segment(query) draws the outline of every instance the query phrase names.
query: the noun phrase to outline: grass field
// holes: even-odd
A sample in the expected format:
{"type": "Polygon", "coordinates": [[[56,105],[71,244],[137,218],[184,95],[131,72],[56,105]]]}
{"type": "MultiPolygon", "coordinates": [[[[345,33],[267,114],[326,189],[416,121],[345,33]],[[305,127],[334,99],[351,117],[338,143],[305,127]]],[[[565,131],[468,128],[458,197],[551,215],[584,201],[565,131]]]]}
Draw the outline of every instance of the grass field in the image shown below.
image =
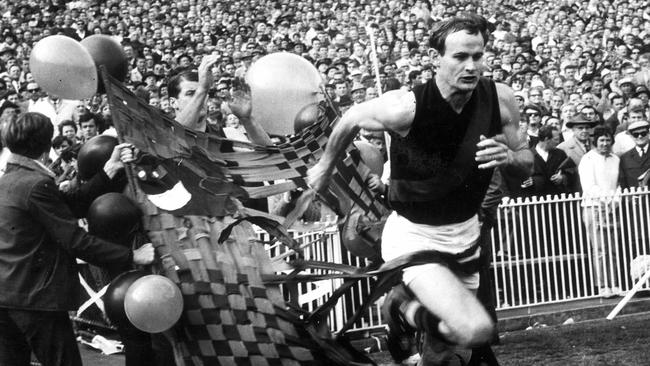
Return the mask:
{"type": "MultiPolygon", "coordinates": [[[[493,347],[501,366],[526,366],[530,365],[551,366],[650,366],[650,313],[618,317],[612,321],[598,320],[576,323],[571,325],[553,326],[501,334],[501,344],[493,347]]],[[[105,356],[82,345],[81,348],[84,365],[101,366],[124,366],[124,355],[105,356]]],[[[388,352],[380,352],[370,355],[381,365],[393,365],[388,352]]]]}
{"type": "MultiPolygon", "coordinates": [[[[502,334],[500,338],[502,343],[493,347],[500,365],[507,366],[537,365],[542,366],[606,366],[650,366],[650,313],[646,313],[620,317],[610,321],[604,319],[577,323],[571,325],[553,326],[502,334]]],[[[387,352],[381,352],[371,355],[380,365],[392,365],[391,360],[387,352]]]]}

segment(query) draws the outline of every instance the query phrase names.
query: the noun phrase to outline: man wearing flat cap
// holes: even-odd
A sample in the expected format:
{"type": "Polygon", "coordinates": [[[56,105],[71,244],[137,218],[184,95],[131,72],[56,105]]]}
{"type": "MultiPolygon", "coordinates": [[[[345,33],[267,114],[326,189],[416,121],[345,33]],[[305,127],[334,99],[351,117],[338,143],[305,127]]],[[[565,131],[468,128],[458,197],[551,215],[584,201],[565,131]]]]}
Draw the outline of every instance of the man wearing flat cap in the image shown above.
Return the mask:
{"type": "Polygon", "coordinates": [[[647,185],[648,177],[648,170],[650,170],[650,161],[648,148],[650,125],[647,121],[643,120],[630,123],[626,132],[634,139],[635,147],[620,155],[620,174],[619,172],[620,185],[622,189],[647,185]]]}
{"type": "Polygon", "coordinates": [[[622,77],[618,82],[618,86],[623,95],[628,99],[632,97],[633,95],[635,86],[632,80],[632,78],[628,77],[622,77]]]}
{"type": "MultiPolygon", "coordinates": [[[[557,146],[557,148],[564,151],[569,158],[574,162],[575,166],[579,166],[583,156],[592,148],[590,137],[591,130],[596,126],[597,122],[585,118],[582,114],[578,113],[566,123],[566,127],[572,130],[573,136],[557,146]]],[[[575,180],[573,191],[576,192],[581,191],[579,180],[575,180]]],[[[571,172],[572,175],[578,172],[571,172]]]]}

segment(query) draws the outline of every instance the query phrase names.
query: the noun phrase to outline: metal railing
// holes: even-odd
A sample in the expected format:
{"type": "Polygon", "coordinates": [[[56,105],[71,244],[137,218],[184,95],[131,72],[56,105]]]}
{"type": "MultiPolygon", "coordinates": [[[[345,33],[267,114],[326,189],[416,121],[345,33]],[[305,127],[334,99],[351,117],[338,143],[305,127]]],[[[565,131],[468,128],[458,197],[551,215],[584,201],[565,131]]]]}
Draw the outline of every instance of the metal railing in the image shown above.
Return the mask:
{"type": "Polygon", "coordinates": [[[612,195],[584,198],[579,195],[535,197],[503,201],[497,212],[497,224],[491,232],[492,256],[492,269],[498,302],[497,309],[528,306],[601,296],[600,289],[615,288],[623,292],[629,290],[633,285],[629,270],[632,259],[650,252],[648,229],[648,214],[650,210],[650,194],[646,188],[619,191],[612,195]]]}
{"type": "MultiPolygon", "coordinates": [[[[630,274],[630,262],[636,257],[650,253],[650,234],[648,230],[648,214],[650,210],[650,193],[646,188],[628,190],[611,195],[589,199],[596,205],[585,206],[585,200],[578,194],[573,195],[504,199],[497,211],[497,221],[490,234],[492,258],[491,272],[493,276],[498,310],[547,304],[598,297],[600,287],[618,287],[622,292],[631,289],[634,284],[630,274]],[[600,273],[593,267],[596,256],[604,269],[600,273]],[[604,249],[595,252],[592,248],[595,239],[604,249]],[[585,225],[585,218],[590,219],[589,231],[585,225]]],[[[306,259],[352,264],[361,267],[366,265],[365,260],[351,255],[342,245],[337,227],[331,226],[308,233],[291,232],[296,240],[302,244],[306,259]]],[[[361,281],[335,306],[330,317],[330,329],[337,331],[371,288],[373,279],[361,281]]],[[[297,291],[299,305],[311,311],[324,302],[332,292],[341,284],[342,280],[326,280],[313,283],[300,285],[297,291]]],[[[383,327],[380,312],[381,299],[353,326],[354,331],[383,327]]],[[[280,260],[293,254],[284,247],[274,244],[266,247],[271,257],[280,260]]],[[[260,240],[268,240],[266,233],[260,233],[260,240]]],[[[318,269],[311,273],[321,273],[318,269]]]]}

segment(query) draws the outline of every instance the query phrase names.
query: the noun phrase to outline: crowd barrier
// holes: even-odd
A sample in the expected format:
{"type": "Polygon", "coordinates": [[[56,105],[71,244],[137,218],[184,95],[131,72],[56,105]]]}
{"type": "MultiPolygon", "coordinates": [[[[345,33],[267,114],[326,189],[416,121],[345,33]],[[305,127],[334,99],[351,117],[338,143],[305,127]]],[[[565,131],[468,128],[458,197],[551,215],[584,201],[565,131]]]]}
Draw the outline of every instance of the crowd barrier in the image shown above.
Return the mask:
{"type": "MultiPolygon", "coordinates": [[[[645,188],[620,191],[613,195],[591,198],[599,204],[586,209],[579,194],[570,195],[505,199],[498,207],[496,224],[490,233],[491,265],[497,310],[534,306],[599,297],[599,278],[607,288],[617,287],[624,292],[630,290],[634,284],[630,271],[630,263],[636,257],[649,254],[648,212],[650,212],[650,192],[645,188]],[[600,275],[593,265],[595,257],[602,258],[604,269],[600,275]],[[592,240],[602,243],[603,250],[593,253],[592,240]],[[587,232],[584,218],[590,219],[594,224],[591,232],[587,232]]],[[[326,227],[310,232],[290,232],[303,246],[305,259],[309,259],[362,266],[366,264],[363,259],[350,255],[341,244],[339,233],[335,225],[323,225],[326,227]]],[[[330,329],[337,332],[369,291],[373,283],[372,278],[360,282],[333,308],[330,318],[330,329]]],[[[303,284],[296,288],[298,305],[310,311],[324,302],[343,281],[335,279],[303,284]]],[[[357,331],[383,327],[380,311],[381,298],[359,320],[352,329],[357,331]]],[[[267,233],[259,232],[259,239],[266,242],[270,256],[280,261],[293,254],[280,244],[268,243],[267,233]]]]}

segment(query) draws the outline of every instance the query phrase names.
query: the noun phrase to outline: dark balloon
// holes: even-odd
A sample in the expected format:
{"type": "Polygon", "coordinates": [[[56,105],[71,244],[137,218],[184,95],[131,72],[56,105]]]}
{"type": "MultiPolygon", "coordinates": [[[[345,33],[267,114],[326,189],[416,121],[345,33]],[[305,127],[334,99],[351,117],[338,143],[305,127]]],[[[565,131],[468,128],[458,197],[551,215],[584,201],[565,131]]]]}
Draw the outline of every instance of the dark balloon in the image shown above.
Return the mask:
{"type": "MultiPolygon", "coordinates": [[[[107,35],[93,35],[82,40],[81,43],[90,54],[97,68],[97,72],[100,76],[99,66],[103,65],[109,74],[120,82],[124,82],[128,74],[128,59],[121,45],[114,39],[107,35]]],[[[105,89],[101,78],[99,75],[97,89],[97,92],[104,93],[105,89]]]]}
{"type": "Polygon", "coordinates": [[[114,149],[117,145],[118,141],[115,137],[104,135],[98,135],[85,142],[79,151],[77,163],[78,169],[78,175],[81,180],[87,181],[100,171],[111,156],[114,149]]]}
{"type": "Polygon", "coordinates": [[[138,207],[127,197],[120,193],[107,193],[94,200],[90,207],[86,216],[88,223],[89,233],[99,237],[122,245],[129,246],[132,241],[133,235],[140,226],[141,213],[138,207]]]}
{"type": "Polygon", "coordinates": [[[137,280],[147,275],[145,272],[138,270],[133,270],[121,274],[112,281],[108,287],[103,297],[105,311],[107,316],[112,323],[117,326],[131,326],[131,325],[126,315],[124,305],[126,294],[130,286],[137,280]]]}

